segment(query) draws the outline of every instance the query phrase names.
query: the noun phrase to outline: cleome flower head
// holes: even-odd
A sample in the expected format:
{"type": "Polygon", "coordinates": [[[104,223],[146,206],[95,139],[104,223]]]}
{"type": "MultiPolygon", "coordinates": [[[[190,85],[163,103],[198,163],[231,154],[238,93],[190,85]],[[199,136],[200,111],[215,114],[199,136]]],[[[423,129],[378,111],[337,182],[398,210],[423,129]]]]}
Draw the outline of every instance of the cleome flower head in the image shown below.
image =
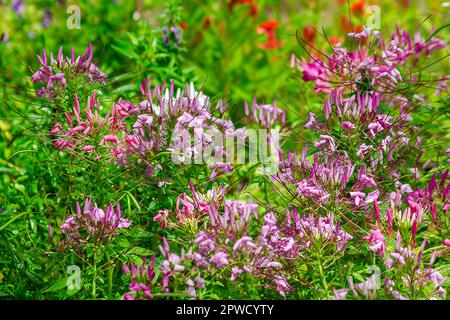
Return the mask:
{"type": "Polygon", "coordinates": [[[102,242],[110,242],[119,229],[128,228],[132,223],[128,220],[121,217],[121,212],[120,203],[117,203],[115,211],[112,203],[104,210],[98,207],[95,203],[92,207],[92,201],[89,197],[85,202],[83,210],[78,202],[76,208],[76,215],[71,215],[60,227],[61,232],[65,235],[65,239],[61,243],[62,248],[72,245],[78,246],[89,241],[102,242]]]}
{"type": "Polygon", "coordinates": [[[92,46],[90,43],[88,48],[83,55],[76,57],[74,49],[72,48],[71,57],[64,57],[62,46],[59,50],[56,59],[51,52],[49,58],[44,48],[42,57],[38,55],[37,57],[41,65],[41,67],[33,74],[32,79],[34,83],[47,84],[36,92],[37,96],[44,97],[54,98],[61,94],[66,87],[68,82],[72,83],[76,81],[86,81],[93,83],[105,84],[106,76],[92,61],[93,57],[92,46]]]}

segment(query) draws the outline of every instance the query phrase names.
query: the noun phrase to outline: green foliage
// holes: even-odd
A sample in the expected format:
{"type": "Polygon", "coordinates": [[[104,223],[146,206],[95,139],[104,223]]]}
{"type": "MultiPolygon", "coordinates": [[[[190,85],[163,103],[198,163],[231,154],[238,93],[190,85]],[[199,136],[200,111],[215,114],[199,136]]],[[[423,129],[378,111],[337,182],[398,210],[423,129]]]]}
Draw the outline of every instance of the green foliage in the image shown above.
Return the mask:
{"type": "MultiPolygon", "coordinates": [[[[286,207],[298,205],[302,199],[286,203],[290,190],[278,190],[257,166],[244,165],[237,167],[232,175],[219,177],[215,184],[209,180],[210,168],[203,165],[174,165],[168,153],[160,153],[147,161],[162,166],[149,176],[142,167],[137,170],[116,166],[104,157],[97,161],[54,150],[50,130],[55,121],[65,122],[64,112],[72,111],[75,92],[83,104],[95,89],[104,108],[99,112],[105,117],[108,107],[120,97],[136,104],[140,102],[138,92],[142,80],[151,77],[153,85],[173,82],[181,88],[191,81],[215,102],[221,98],[230,105],[224,116],[240,127],[250,123],[241,105],[257,96],[260,103],[271,103],[275,98],[281,108],[287,111],[292,131],[285,133],[284,150],[300,151],[306,142],[314,141],[317,134],[301,130],[310,112],[320,110],[325,95],[311,92],[311,83],[300,82],[301,75],[292,70],[289,63],[292,52],[307,60],[310,53],[329,52],[328,36],[344,38],[342,19],[349,9],[330,1],[258,1],[258,13],[252,14],[249,4],[237,4],[230,10],[230,1],[201,0],[171,1],[164,8],[159,1],[96,1],[76,0],[81,12],[81,29],[67,29],[66,24],[68,15],[64,1],[25,1],[24,14],[20,15],[11,8],[13,1],[0,1],[1,20],[0,25],[0,42],[0,299],[121,299],[130,282],[122,271],[122,264],[132,263],[139,265],[157,255],[157,264],[162,262],[159,247],[163,236],[176,243],[175,248],[188,250],[187,244],[199,231],[198,225],[162,230],[153,219],[163,209],[175,210],[179,194],[187,193],[190,181],[204,193],[214,185],[225,184],[230,198],[256,201],[266,213],[272,210],[282,212],[286,207]],[[109,76],[105,85],[84,82],[68,83],[65,93],[51,101],[36,97],[31,75],[40,67],[35,55],[45,49],[55,55],[61,46],[68,57],[72,47],[80,56],[90,42],[94,47],[94,62],[109,76]],[[59,228],[69,216],[76,214],[76,203],[91,197],[103,208],[112,203],[121,203],[123,216],[132,221],[132,228],[121,230],[109,243],[88,243],[81,249],[57,250],[64,235],[59,228]],[[259,25],[266,20],[278,20],[281,24],[275,35],[282,45],[275,49],[264,49],[266,35],[257,32],[259,25]],[[81,268],[81,289],[67,290],[69,275],[66,268],[72,264],[81,268]],[[313,26],[317,33],[309,47],[297,39],[305,26],[313,26]],[[173,34],[168,46],[164,40],[164,28],[177,27],[182,37],[177,45],[173,34]],[[45,27],[43,20],[46,8],[51,12],[51,23],[45,27]]],[[[291,285],[304,288],[288,298],[299,299],[332,298],[332,289],[346,287],[349,275],[361,282],[368,277],[367,266],[373,264],[352,251],[342,260],[343,253],[330,254],[325,244],[288,267],[292,270],[291,285]]],[[[432,164],[415,184],[426,183],[441,168],[449,168],[444,153],[450,142],[449,95],[434,96],[435,85],[420,93],[433,97],[422,104],[414,87],[400,87],[398,91],[417,102],[413,124],[420,128],[415,134],[424,137],[423,149],[405,149],[398,157],[418,166],[429,160],[432,164]]],[[[206,279],[206,289],[198,291],[199,299],[280,299],[278,293],[270,288],[271,283],[248,274],[243,275],[238,284],[230,280],[228,273],[217,271],[206,279]]],[[[428,32],[428,40],[435,36],[448,37],[449,29],[445,19],[445,8],[439,7],[439,1],[426,1],[436,14],[422,24],[424,14],[415,3],[398,17],[395,10],[389,10],[392,1],[379,1],[383,11],[381,33],[388,33],[394,20],[413,30],[418,25],[428,32]]],[[[431,61],[418,61],[416,72],[418,79],[432,84],[434,73],[449,74],[448,54],[431,61]]],[[[425,234],[434,244],[450,238],[448,214],[440,227],[425,234]]],[[[358,145],[352,143],[360,137],[335,134],[346,149],[356,152],[358,145]]],[[[446,254],[436,268],[445,276],[450,276],[450,265],[446,254]]],[[[380,170],[379,175],[385,177],[382,191],[392,190],[393,178],[380,170]]],[[[191,298],[184,292],[172,296],[157,292],[160,298],[191,298]]],[[[337,214],[352,212],[349,204],[334,208],[337,214]]],[[[414,298],[425,299],[432,288],[426,288],[414,298]]],[[[366,16],[354,16],[355,24],[365,24],[366,16]]],[[[409,166],[401,169],[402,176],[410,175],[409,166]]],[[[445,249],[437,245],[425,253],[428,259],[433,248],[445,249]]],[[[368,90],[367,83],[360,82],[360,88],[368,90]]],[[[249,230],[256,235],[259,231],[252,225],[249,230]]],[[[162,277],[158,269],[156,279],[162,277]]],[[[396,243],[387,243],[393,249],[396,243]]]]}

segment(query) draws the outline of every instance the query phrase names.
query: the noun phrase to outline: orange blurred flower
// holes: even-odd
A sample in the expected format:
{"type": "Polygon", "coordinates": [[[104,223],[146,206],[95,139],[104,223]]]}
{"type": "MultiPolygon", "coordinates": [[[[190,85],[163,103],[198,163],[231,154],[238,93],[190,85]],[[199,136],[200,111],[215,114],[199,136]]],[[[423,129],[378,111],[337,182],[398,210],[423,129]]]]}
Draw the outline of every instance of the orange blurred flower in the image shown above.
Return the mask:
{"type": "Polygon", "coordinates": [[[187,28],[187,24],[186,23],[182,21],[179,25],[181,29],[186,30],[187,28]]]}
{"type": "Polygon", "coordinates": [[[355,25],[357,26],[352,25],[352,24],[348,18],[344,16],[341,16],[340,19],[341,25],[343,29],[346,33],[354,32],[357,33],[363,31],[363,27],[361,24],[355,25]]]}
{"type": "Polygon", "coordinates": [[[211,24],[211,19],[209,16],[205,18],[203,22],[203,26],[206,28],[208,28],[211,24]]]}
{"type": "Polygon", "coordinates": [[[344,31],[348,33],[348,32],[352,32],[352,25],[350,21],[347,17],[343,16],[340,17],[340,22],[342,27],[344,31]]]}
{"type": "Polygon", "coordinates": [[[258,13],[258,8],[257,6],[253,1],[250,5],[250,13],[252,16],[256,16],[258,13]]]}
{"type": "Polygon", "coordinates": [[[336,46],[338,43],[343,44],[344,40],[343,38],[338,37],[334,36],[330,36],[328,39],[330,43],[332,46],[336,46]]]}
{"type": "Polygon", "coordinates": [[[363,31],[364,28],[362,24],[359,24],[355,26],[354,27],[353,29],[355,33],[359,33],[363,31]]]}
{"type": "Polygon", "coordinates": [[[262,34],[266,34],[267,38],[267,39],[266,43],[262,44],[262,48],[266,49],[274,49],[278,48],[282,46],[282,42],[278,41],[276,37],[275,31],[279,26],[279,22],[275,20],[271,20],[263,22],[259,25],[257,29],[257,33],[262,34]]]}
{"type": "Polygon", "coordinates": [[[279,26],[279,22],[275,20],[269,20],[260,24],[258,28],[258,33],[263,33],[268,31],[272,31],[276,30],[279,26]]]}
{"type": "Polygon", "coordinates": [[[309,43],[314,41],[316,34],[316,30],[313,26],[309,25],[303,27],[302,34],[304,40],[309,43]]]}
{"type": "Polygon", "coordinates": [[[351,12],[356,15],[362,15],[364,14],[365,4],[365,0],[359,0],[355,2],[351,5],[351,12]]]}
{"type": "Polygon", "coordinates": [[[401,4],[404,8],[408,8],[410,4],[410,0],[401,0],[401,2],[400,0],[401,4]]]}

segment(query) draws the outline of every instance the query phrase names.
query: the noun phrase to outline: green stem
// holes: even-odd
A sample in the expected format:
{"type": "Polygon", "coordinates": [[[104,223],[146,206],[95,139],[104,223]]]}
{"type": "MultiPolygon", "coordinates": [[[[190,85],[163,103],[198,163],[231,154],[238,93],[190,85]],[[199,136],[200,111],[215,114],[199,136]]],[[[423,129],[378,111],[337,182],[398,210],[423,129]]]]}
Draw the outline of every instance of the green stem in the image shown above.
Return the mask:
{"type": "Polygon", "coordinates": [[[92,285],[92,295],[95,300],[96,297],[96,285],[97,267],[97,249],[98,248],[94,247],[93,264],[94,271],[92,285]]]}
{"type": "Polygon", "coordinates": [[[21,213],[15,216],[7,222],[4,224],[0,226],[0,231],[7,227],[10,224],[16,220],[20,218],[25,215],[32,213],[30,212],[25,212],[21,213]]]}
{"type": "Polygon", "coordinates": [[[108,294],[111,299],[112,292],[113,278],[113,272],[114,270],[112,261],[111,260],[109,261],[110,267],[108,274],[108,283],[109,285],[108,290],[108,294]]]}
{"type": "Polygon", "coordinates": [[[321,282],[325,291],[326,297],[326,299],[329,299],[329,289],[327,281],[323,271],[323,267],[321,259],[319,249],[318,251],[316,247],[316,255],[319,269],[320,279],[321,277],[321,282]]]}

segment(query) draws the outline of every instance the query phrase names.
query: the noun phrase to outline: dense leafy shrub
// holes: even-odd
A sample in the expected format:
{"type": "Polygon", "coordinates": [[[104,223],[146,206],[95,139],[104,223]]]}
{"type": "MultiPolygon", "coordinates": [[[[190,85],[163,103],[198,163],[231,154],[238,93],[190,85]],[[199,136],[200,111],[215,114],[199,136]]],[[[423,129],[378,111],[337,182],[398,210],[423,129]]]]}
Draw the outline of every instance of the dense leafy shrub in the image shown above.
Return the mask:
{"type": "MultiPolygon", "coordinates": [[[[447,299],[450,245],[449,218],[450,198],[448,132],[448,29],[436,10],[436,27],[427,19],[417,20],[414,5],[399,0],[392,5],[405,7],[405,20],[393,26],[388,18],[377,28],[367,27],[368,4],[364,1],[333,1],[334,12],[328,12],[325,1],[200,1],[172,1],[164,8],[152,1],[78,2],[82,15],[81,29],[61,31],[67,20],[66,1],[51,2],[14,1],[0,4],[6,18],[0,24],[1,137],[0,144],[0,295],[9,298],[82,299],[447,299]],[[252,162],[251,149],[257,145],[271,151],[269,167],[261,157],[252,162]],[[293,9],[297,3],[305,10],[298,14],[293,9]],[[248,151],[247,155],[238,153],[241,147],[248,151]]],[[[390,2],[379,3],[383,16],[391,17],[390,2]]]]}

